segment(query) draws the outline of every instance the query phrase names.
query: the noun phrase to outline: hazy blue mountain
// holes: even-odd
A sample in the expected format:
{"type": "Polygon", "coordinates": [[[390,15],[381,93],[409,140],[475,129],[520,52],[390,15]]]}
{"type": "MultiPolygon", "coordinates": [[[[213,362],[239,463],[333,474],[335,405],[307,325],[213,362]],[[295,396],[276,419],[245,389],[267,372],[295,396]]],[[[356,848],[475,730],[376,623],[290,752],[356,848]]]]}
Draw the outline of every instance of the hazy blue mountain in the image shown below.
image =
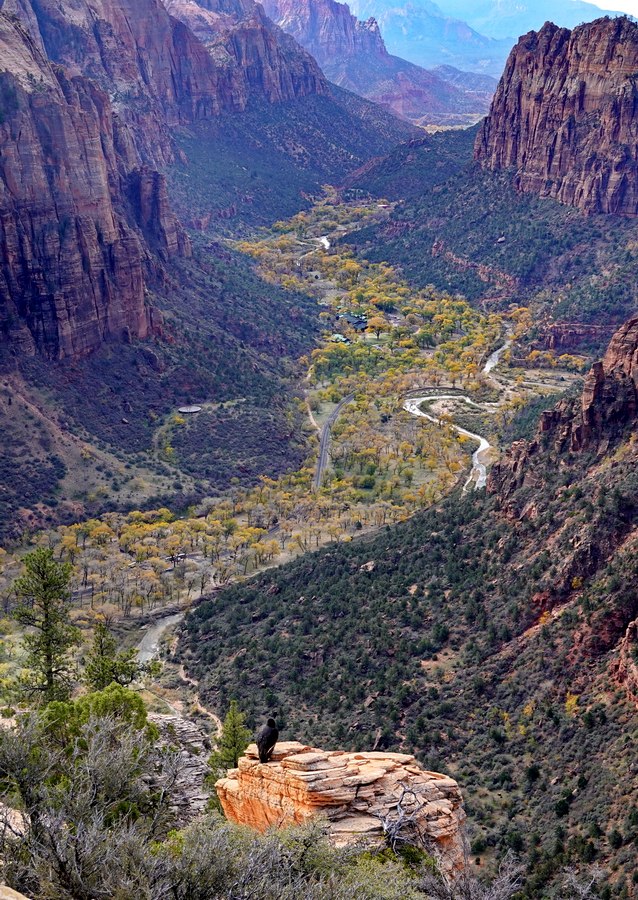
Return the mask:
{"type": "MultiPolygon", "coordinates": [[[[621,13],[609,13],[590,3],[579,0],[440,0],[439,6],[444,15],[456,17],[463,20],[480,33],[495,39],[515,38],[531,30],[536,30],[549,20],[560,26],[571,28],[584,22],[591,21],[604,15],[616,15],[621,13]]],[[[427,9],[434,5],[426,1],[420,5],[427,9]]]]}
{"type": "Polygon", "coordinates": [[[426,68],[446,65],[499,77],[512,45],[520,35],[540,28],[548,20],[569,28],[604,15],[618,15],[622,13],[605,12],[593,4],[577,0],[439,0],[438,4],[427,0],[349,0],[350,9],[361,19],[375,18],[379,24],[389,51],[426,68]]]}
{"type": "Polygon", "coordinates": [[[396,3],[389,0],[350,0],[349,4],[352,12],[359,18],[364,20],[373,17],[377,20],[389,51],[394,54],[426,68],[444,65],[499,77],[512,44],[513,40],[498,40],[481,34],[465,22],[451,16],[430,0],[410,0],[396,3]]]}

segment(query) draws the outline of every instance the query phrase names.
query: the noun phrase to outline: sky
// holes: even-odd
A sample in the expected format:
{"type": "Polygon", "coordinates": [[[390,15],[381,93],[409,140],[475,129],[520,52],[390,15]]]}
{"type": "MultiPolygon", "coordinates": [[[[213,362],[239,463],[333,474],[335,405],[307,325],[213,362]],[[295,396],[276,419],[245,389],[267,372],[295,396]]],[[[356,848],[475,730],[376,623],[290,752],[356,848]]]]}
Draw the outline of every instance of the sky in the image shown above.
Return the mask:
{"type": "Polygon", "coordinates": [[[602,9],[605,9],[628,13],[634,16],[638,17],[638,0],[616,0],[616,3],[611,0],[591,0],[595,5],[602,9]]]}

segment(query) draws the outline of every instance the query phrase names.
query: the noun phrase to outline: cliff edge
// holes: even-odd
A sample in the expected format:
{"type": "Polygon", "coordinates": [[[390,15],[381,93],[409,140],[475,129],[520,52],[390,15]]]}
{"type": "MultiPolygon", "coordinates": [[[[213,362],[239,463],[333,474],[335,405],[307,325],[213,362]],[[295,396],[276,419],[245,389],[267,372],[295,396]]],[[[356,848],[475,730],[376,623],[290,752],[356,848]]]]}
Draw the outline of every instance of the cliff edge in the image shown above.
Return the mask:
{"type": "Polygon", "coordinates": [[[464,858],[461,827],[465,818],[460,789],[455,781],[445,775],[424,771],[412,755],[386,752],[352,753],[314,749],[298,742],[279,742],[270,763],[259,763],[256,745],[249,745],[238,767],[217,782],[216,789],[226,816],[232,821],[261,830],[271,827],[299,824],[319,814],[328,818],[332,838],[337,845],[345,845],[359,839],[376,843],[384,840],[384,831],[399,821],[402,809],[410,822],[401,836],[433,851],[445,871],[451,874],[463,868],[464,858]]]}

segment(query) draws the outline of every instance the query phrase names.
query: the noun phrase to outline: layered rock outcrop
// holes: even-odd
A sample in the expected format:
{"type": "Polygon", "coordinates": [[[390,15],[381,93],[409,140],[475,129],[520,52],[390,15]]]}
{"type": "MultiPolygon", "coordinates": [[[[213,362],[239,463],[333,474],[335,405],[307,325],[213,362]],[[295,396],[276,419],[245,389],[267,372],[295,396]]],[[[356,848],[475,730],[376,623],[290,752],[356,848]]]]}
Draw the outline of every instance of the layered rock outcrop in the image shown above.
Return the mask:
{"type": "Polygon", "coordinates": [[[515,183],[520,191],[553,198],[591,213],[597,212],[633,216],[638,214],[638,25],[627,18],[603,18],[569,31],[548,23],[538,32],[531,32],[520,39],[512,51],[487,117],[476,140],[475,157],[485,167],[492,169],[513,169],[515,183]]]}
{"type": "Polygon", "coordinates": [[[516,441],[505,453],[499,463],[492,467],[488,480],[488,491],[498,494],[504,501],[518,488],[526,484],[534,485],[536,476],[532,462],[534,457],[548,451],[554,454],[591,450],[604,451],[631,425],[635,424],[638,413],[638,316],[634,316],[616,331],[602,361],[595,363],[587,375],[579,402],[563,401],[542,414],[537,435],[533,441],[516,441]]]}
{"type": "Polygon", "coordinates": [[[131,141],[146,164],[161,165],[172,158],[170,129],[176,125],[209,118],[228,108],[235,108],[233,89],[223,68],[215,64],[203,46],[184,24],[171,17],[159,0],[77,0],[72,4],[61,4],[55,0],[6,0],[2,12],[9,17],[15,17],[51,63],[63,66],[69,78],[85,76],[108,95],[117,119],[119,143],[118,150],[129,152],[131,141]]]}
{"type": "Polygon", "coordinates": [[[261,830],[271,827],[302,823],[320,814],[329,820],[331,837],[339,846],[362,838],[376,843],[384,840],[384,824],[390,827],[398,822],[403,812],[407,818],[414,817],[402,835],[418,845],[424,844],[436,853],[446,871],[452,874],[462,868],[464,859],[461,827],[465,818],[460,791],[456,781],[443,775],[422,770],[413,756],[397,753],[352,753],[314,749],[297,742],[282,742],[277,744],[270,764],[260,764],[255,744],[250,745],[236,770],[232,770],[215,785],[226,816],[231,820],[261,830]]]}

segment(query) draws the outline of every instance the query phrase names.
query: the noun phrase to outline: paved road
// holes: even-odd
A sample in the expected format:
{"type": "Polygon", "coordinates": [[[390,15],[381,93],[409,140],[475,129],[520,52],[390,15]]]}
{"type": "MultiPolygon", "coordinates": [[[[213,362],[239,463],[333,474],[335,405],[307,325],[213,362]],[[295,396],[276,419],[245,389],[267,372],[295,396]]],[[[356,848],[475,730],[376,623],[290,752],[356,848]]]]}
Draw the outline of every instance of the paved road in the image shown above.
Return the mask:
{"type": "MultiPolygon", "coordinates": [[[[487,462],[488,456],[487,452],[492,448],[489,442],[483,437],[450,422],[450,427],[460,434],[479,443],[479,447],[472,455],[472,468],[463,488],[463,493],[467,492],[473,483],[475,490],[485,488],[487,481],[487,462]]],[[[426,401],[431,403],[443,400],[458,400],[463,401],[472,406],[481,409],[483,408],[464,395],[429,395],[406,400],[403,408],[412,415],[424,418],[436,424],[442,424],[441,419],[423,412],[420,407],[426,401]]]]}
{"type": "MultiPolygon", "coordinates": [[[[463,493],[467,493],[473,484],[475,490],[486,488],[487,480],[487,467],[491,446],[485,437],[471,432],[455,424],[450,425],[458,433],[479,443],[479,447],[472,455],[472,467],[463,489],[463,493]]],[[[442,400],[457,400],[462,401],[475,408],[481,409],[495,404],[478,404],[465,395],[438,394],[407,399],[404,403],[403,408],[412,415],[424,418],[436,424],[441,424],[441,420],[422,411],[421,406],[425,401],[432,403],[442,400]]],[[[498,365],[503,354],[513,342],[509,336],[505,343],[491,354],[485,364],[482,371],[491,380],[498,385],[497,380],[490,374],[498,365]]]]}
{"type": "Polygon", "coordinates": [[[323,426],[321,430],[319,454],[315,474],[313,480],[313,490],[319,490],[321,486],[323,478],[328,462],[332,428],[337,420],[344,406],[350,403],[354,398],[353,392],[342,399],[335,408],[323,426]]]}

